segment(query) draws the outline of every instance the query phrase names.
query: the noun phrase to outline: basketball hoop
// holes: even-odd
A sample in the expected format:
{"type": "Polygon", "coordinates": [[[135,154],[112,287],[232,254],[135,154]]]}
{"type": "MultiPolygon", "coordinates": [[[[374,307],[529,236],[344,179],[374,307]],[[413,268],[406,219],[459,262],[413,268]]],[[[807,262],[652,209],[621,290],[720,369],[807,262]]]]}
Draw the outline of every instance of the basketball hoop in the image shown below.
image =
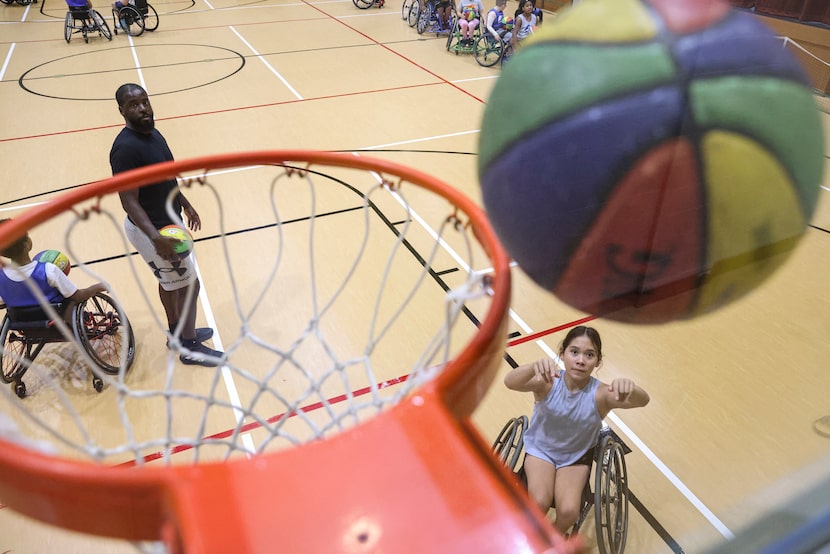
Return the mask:
{"type": "Polygon", "coordinates": [[[26,398],[18,399],[8,387],[0,387],[0,500],[18,512],[71,530],[137,541],[163,541],[172,552],[575,552],[576,543],[563,541],[537,511],[470,422],[470,416],[496,375],[505,343],[510,287],[509,262],[480,208],[456,190],[422,172],[376,158],[300,150],[219,155],[147,167],[84,186],[0,225],[0,248],[27,233],[50,240],[76,264],[71,276],[105,282],[116,305],[126,307],[136,339],[136,363],[130,371],[95,373],[105,383],[103,392],[74,388],[47,362],[33,361],[26,374],[31,383],[26,398]],[[204,294],[200,302],[226,355],[221,368],[194,368],[178,364],[179,335],[171,335],[160,317],[155,282],[123,235],[124,216],[116,193],[174,177],[200,213],[204,228],[193,238],[204,294]]]}

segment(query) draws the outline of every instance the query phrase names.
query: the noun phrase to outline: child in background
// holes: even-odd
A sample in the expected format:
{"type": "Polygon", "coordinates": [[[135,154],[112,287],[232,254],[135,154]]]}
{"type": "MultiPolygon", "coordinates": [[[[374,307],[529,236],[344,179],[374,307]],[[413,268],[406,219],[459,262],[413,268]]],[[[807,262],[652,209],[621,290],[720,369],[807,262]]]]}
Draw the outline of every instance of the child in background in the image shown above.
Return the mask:
{"type": "Polygon", "coordinates": [[[447,0],[437,0],[435,10],[438,21],[439,31],[451,31],[451,27],[453,6],[451,1],[447,0]]]}
{"type": "Polygon", "coordinates": [[[473,37],[475,30],[479,24],[481,15],[484,10],[481,0],[459,0],[458,5],[459,26],[461,34],[460,46],[472,47],[474,41],[473,37]]]}
{"type": "MultiPolygon", "coordinates": [[[[30,256],[33,245],[31,238],[27,234],[3,250],[0,254],[12,260],[19,267],[4,267],[0,272],[0,303],[9,308],[37,307],[40,303],[25,281],[30,278],[41,291],[48,302],[61,305],[59,312],[68,317],[72,311],[67,309],[69,305],[82,302],[98,293],[106,290],[103,284],[97,283],[81,290],[54,264],[31,260],[30,256]]],[[[2,219],[0,225],[10,220],[2,219]]]]}
{"type": "Polygon", "coordinates": [[[536,14],[536,9],[534,0],[520,0],[519,7],[516,13],[515,22],[515,31],[510,41],[513,48],[520,42],[532,34],[539,22],[539,18],[536,14]]]}
{"type": "Polygon", "coordinates": [[[489,34],[496,40],[510,41],[512,34],[512,18],[508,24],[504,14],[504,9],[506,5],[506,0],[496,0],[495,7],[490,9],[486,15],[484,27],[489,34]]]}

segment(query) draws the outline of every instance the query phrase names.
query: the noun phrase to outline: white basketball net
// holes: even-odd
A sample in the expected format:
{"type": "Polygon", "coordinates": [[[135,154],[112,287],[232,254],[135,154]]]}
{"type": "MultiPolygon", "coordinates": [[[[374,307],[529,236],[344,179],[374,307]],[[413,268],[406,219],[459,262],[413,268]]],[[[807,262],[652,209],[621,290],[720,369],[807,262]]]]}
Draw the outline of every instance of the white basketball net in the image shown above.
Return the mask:
{"type": "MultiPolygon", "coordinates": [[[[67,325],[59,324],[67,341],[47,345],[25,372],[26,397],[17,398],[13,385],[0,387],[0,436],[63,456],[86,458],[108,464],[180,463],[223,460],[236,454],[249,455],[325,437],[363,421],[400,400],[438,372],[476,334],[476,314],[486,311],[489,261],[452,204],[438,195],[411,184],[362,170],[313,166],[307,172],[273,165],[208,171],[179,179],[184,193],[200,214],[204,228],[193,236],[201,283],[199,325],[215,328],[213,347],[226,352],[226,362],[216,369],[179,363],[179,336],[168,334],[154,276],[123,235],[124,214],[116,194],[82,205],[30,231],[36,249],[63,250],[74,264],[70,277],[79,287],[104,281],[119,313],[127,313],[137,342],[133,367],[113,375],[99,370],[67,325]],[[93,390],[90,371],[104,381],[103,392],[93,390]]],[[[102,340],[117,349],[121,361],[126,356],[127,336],[122,327],[116,337],[102,340]]],[[[6,339],[3,356],[4,371],[11,362],[28,363],[6,339]]]]}

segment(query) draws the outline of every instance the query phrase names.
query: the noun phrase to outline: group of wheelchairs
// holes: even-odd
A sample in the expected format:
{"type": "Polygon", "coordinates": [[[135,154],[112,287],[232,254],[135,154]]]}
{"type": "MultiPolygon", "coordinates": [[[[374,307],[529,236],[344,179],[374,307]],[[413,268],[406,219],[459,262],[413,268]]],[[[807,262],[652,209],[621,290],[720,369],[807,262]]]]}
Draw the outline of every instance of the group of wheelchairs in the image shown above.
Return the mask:
{"type": "Polygon", "coordinates": [[[38,0],[0,0],[0,4],[1,3],[8,5],[14,4],[15,2],[20,5],[28,5],[32,4],[37,3],[38,0]]]}
{"type": "MultiPolygon", "coordinates": [[[[625,548],[628,526],[629,505],[628,479],[624,455],[631,451],[609,426],[604,425],[594,450],[594,485],[592,490],[590,477],[586,482],[582,495],[582,507],[578,518],[571,531],[572,534],[577,532],[586,521],[592,510],[594,514],[597,546],[600,554],[622,554],[625,548]]],[[[524,472],[524,434],[528,425],[528,419],[525,415],[508,420],[493,444],[493,451],[519,479],[526,484],[524,472]]]]}
{"type": "Polygon", "coordinates": [[[451,21],[447,22],[442,26],[437,11],[437,0],[403,0],[401,16],[410,26],[415,28],[418,34],[435,33],[437,37],[443,34],[447,34],[446,49],[457,54],[473,54],[476,61],[483,67],[492,67],[507,60],[512,54],[512,47],[509,41],[502,37],[496,38],[484,28],[486,24],[484,20],[485,14],[480,14],[481,19],[473,34],[472,43],[465,44],[462,40],[461,26],[453,4],[451,1],[451,21]]]}
{"type": "Polygon", "coordinates": [[[103,389],[102,373],[110,375],[118,375],[122,369],[127,370],[132,364],[135,352],[135,338],[127,317],[118,307],[111,297],[100,292],[83,302],[70,305],[52,304],[56,316],[68,320],[72,338],[65,336],[56,321],[40,306],[17,308],[8,308],[0,326],[0,340],[3,346],[0,352],[0,363],[2,380],[11,385],[16,395],[22,399],[28,394],[23,377],[36,358],[47,344],[72,341],[81,346],[95,367],[91,368],[93,388],[100,393],[103,389]],[[64,311],[70,311],[69,317],[65,318],[64,311]]]}
{"type": "MultiPolygon", "coordinates": [[[[89,42],[89,36],[96,34],[108,40],[112,40],[112,32],[104,17],[85,0],[66,0],[69,10],[66,15],[65,22],[64,37],[68,44],[74,34],[81,34],[85,42],[89,42]]],[[[117,36],[120,29],[131,36],[139,36],[145,31],[155,31],[158,26],[158,14],[154,7],[145,0],[131,0],[129,3],[125,2],[112,8],[113,30],[117,36]]]]}

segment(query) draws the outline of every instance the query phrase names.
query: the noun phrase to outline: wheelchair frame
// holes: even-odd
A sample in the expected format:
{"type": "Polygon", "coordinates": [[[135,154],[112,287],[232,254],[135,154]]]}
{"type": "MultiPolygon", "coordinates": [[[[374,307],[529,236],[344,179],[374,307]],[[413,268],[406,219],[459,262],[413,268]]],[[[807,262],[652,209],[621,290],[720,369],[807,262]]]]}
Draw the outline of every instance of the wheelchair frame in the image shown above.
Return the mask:
{"type": "MultiPolygon", "coordinates": [[[[133,362],[135,351],[135,340],[133,331],[125,314],[121,313],[113,300],[107,295],[98,293],[85,301],[72,306],[71,327],[74,338],[83,348],[98,369],[109,375],[119,375],[122,365],[127,372],[133,362]],[[125,325],[127,334],[127,347],[125,364],[121,360],[122,346],[118,340],[119,328],[125,325]]],[[[0,329],[0,339],[2,346],[0,353],[0,375],[5,383],[11,383],[16,395],[20,398],[26,397],[26,386],[22,379],[24,375],[46,344],[68,342],[56,324],[54,319],[44,318],[44,310],[39,306],[24,308],[8,308],[0,329]]],[[[103,388],[103,379],[92,368],[92,387],[99,393],[103,388]]],[[[52,305],[58,313],[64,305],[52,305]]]]}
{"type": "Polygon", "coordinates": [[[446,29],[437,28],[439,22],[436,7],[439,0],[424,0],[426,9],[422,11],[420,7],[420,0],[414,0],[411,3],[407,21],[410,27],[415,27],[419,35],[425,32],[434,32],[437,37],[444,33],[451,34],[456,22],[455,9],[455,5],[454,1],[450,0],[450,11],[452,19],[447,23],[448,25],[446,29]]]}
{"type": "Polygon", "coordinates": [[[112,40],[112,34],[105,20],[98,11],[92,8],[84,7],[69,7],[65,19],[64,37],[67,43],[69,43],[73,34],[82,34],[84,41],[88,43],[90,33],[97,32],[108,40],[112,40]]]}
{"type": "Polygon", "coordinates": [[[135,4],[126,4],[120,8],[112,10],[113,28],[117,36],[119,28],[131,36],[140,36],[145,30],[151,32],[155,31],[158,27],[159,22],[158,13],[150,3],[145,0],[135,0],[135,4]]]}
{"type": "MultiPolygon", "coordinates": [[[[597,544],[601,554],[623,554],[627,536],[629,508],[627,471],[624,456],[630,450],[610,427],[603,426],[598,442],[594,449],[594,459],[596,466],[594,478],[594,487],[592,492],[590,474],[583,490],[582,506],[579,517],[571,532],[576,534],[593,508],[595,520],[597,544]]],[[[523,465],[524,459],[524,434],[528,425],[528,417],[523,415],[509,420],[502,429],[493,445],[493,451],[508,468],[515,473],[520,480],[526,484],[523,465]]]]}

